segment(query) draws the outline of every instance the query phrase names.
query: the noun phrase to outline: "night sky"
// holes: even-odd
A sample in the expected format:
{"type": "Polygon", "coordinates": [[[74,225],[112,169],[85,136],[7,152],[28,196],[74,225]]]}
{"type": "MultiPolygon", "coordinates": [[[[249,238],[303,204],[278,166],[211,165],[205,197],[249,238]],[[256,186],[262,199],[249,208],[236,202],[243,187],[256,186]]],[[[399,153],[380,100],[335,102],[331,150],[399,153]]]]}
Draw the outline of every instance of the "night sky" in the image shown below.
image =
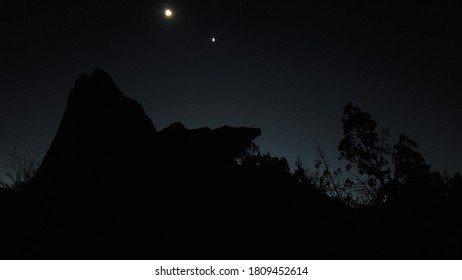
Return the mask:
{"type": "MultiPolygon", "coordinates": [[[[66,106],[67,95],[81,72],[90,73],[96,67],[106,70],[126,96],[138,100],[159,131],[175,121],[182,121],[188,129],[206,126],[214,128],[224,125],[258,127],[264,132],[257,141],[263,151],[276,156],[285,156],[292,164],[299,155],[309,167],[316,158],[314,139],[318,141],[333,163],[337,161],[337,146],[342,137],[341,120],[344,106],[349,102],[370,113],[380,126],[390,128],[394,140],[403,132],[417,142],[424,157],[435,169],[462,172],[462,11],[460,1],[250,1],[213,0],[205,1],[73,1],[37,1],[1,0],[0,5],[0,149],[10,151],[15,147],[20,151],[33,152],[45,150],[53,139],[66,106]],[[174,15],[167,19],[163,12],[169,7],[174,15]]],[[[5,154],[0,154],[0,167],[6,161],[5,154]]]]}

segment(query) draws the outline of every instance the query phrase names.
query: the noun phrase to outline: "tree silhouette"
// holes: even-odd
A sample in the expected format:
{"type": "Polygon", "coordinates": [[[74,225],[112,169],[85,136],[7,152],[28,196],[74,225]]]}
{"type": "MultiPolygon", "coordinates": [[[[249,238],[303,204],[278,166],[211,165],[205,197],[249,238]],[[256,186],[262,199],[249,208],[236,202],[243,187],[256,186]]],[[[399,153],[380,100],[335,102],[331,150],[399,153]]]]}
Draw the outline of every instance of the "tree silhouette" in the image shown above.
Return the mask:
{"type": "Polygon", "coordinates": [[[430,166],[425,161],[423,157],[420,153],[416,151],[417,147],[417,143],[412,140],[404,134],[401,134],[398,143],[394,145],[393,160],[395,169],[394,172],[394,177],[402,183],[407,184],[417,182],[428,181],[431,174],[430,170],[430,166]]]}
{"type": "Polygon", "coordinates": [[[390,137],[388,129],[378,129],[377,122],[373,120],[369,114],[356,107],[349,103],[344,107],[344,114],[342,119],[344,136],[338,147],[342,159],[346,159],[350,163],[345,167],[349,171],[352,167],[356,167],[359,173],[356,181],[361,182],[374,190],[376,190],[385,185],[389,178],[391,171],[389,163],[389,159],[391,155],[391,148],[387,141],[390,137]],[[367,175],[367,181],[363,181],[359,176],[367,175]]]}

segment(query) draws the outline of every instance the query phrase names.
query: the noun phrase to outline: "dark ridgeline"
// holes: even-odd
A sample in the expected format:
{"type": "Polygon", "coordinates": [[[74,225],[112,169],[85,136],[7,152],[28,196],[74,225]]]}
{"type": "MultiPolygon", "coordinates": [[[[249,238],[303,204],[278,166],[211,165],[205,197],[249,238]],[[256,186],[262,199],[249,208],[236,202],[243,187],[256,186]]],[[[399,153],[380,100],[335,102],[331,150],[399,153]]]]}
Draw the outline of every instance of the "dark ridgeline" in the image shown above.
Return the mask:
{"type": "MultiPolygon", "coordinates": [[[[303,170],[291,172],[285,159],[262,155],[252,141],[261,134],[260,129],[232,127],[189,129],[176,122],[158,133],[138,102],[124,96],[104,71],[95,70],[91,76],[81,75],[70,93],[67,107],[57,133],[32,182],[22,190],[0,189],[0,254],[1,258],[74,259],[274,259],[456,258],[460,256],[460,188],[451,188],[451,199],[438,198],[448,204],[428,205],[435,193],[430,186],[436,184],[423,159],[412,148],[414,143],[404,136],[396,146],[396,178],[405,178],[400,181],[387,179],[390,172],[379,167],[371,172],[384,186],[381,190],[389,202],[353,210],[340,201],[323,194],[305,174],[303,170]]],[[[346,159],[356,153],[349,140],[340,146],[346,159]]],[[[365,129],[375,128],[375,123],[359,111],[350,111],[367,120],[365,129]]],[[[452,177],[453,186],[460,186],[460,177],[452,177]]]]}

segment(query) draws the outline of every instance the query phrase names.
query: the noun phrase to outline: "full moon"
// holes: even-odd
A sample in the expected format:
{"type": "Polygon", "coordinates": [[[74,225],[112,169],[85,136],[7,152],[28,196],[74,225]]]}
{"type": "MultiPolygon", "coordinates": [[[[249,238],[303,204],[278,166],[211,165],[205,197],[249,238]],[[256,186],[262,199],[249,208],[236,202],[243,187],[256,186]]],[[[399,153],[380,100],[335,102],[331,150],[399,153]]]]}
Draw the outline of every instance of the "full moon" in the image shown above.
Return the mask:
{"type": "Polygon", "coordinates": [[[165,16],[167,17],[171,17],[173,14],[172,10],[169,9],[165,9],[165,16]]]}

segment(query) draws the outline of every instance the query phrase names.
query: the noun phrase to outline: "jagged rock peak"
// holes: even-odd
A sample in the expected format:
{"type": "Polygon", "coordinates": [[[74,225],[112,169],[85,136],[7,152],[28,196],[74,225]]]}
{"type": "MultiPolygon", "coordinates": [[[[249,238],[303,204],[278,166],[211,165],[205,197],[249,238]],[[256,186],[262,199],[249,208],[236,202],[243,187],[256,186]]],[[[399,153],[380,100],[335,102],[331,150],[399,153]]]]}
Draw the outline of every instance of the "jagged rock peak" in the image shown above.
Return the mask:
{"type": "Polygon", "coordinates": [[[86,74],[82,73],[75,83],[73,88],[70,92],[68,102],[71,103],[80,99],[86,99],[90,98],[95,100],[100,100],[112,98],[118,98],[123,97],[123,94],[115,84],[111,77],[103,70],[96,68],[90,76],[86,74]]]}
{"type": "Polygon", "coordinates": [[[140,177],[144,176],[143,170],[148,169],[154,156],[157,132],[150,118],[146,115],[142,106],[134,100],[124,96],[107,73],[96,68],[90,76],[83,74],[77,80],[69,95],[68,104],[56,134],[49,149],[46,154],[34,180],[36,185],[59,189],[61,182],[65,182],[69,185],[83,184],[87,185],[94,184],[101,186],[117,185],[122,189],[122,182],[133,182],[132,177],[140,177]],[[107,183],[103,184],[94,183],[103,181],[107,183]],[[118,182],[113,182],[116,177],[118,182]]]}

